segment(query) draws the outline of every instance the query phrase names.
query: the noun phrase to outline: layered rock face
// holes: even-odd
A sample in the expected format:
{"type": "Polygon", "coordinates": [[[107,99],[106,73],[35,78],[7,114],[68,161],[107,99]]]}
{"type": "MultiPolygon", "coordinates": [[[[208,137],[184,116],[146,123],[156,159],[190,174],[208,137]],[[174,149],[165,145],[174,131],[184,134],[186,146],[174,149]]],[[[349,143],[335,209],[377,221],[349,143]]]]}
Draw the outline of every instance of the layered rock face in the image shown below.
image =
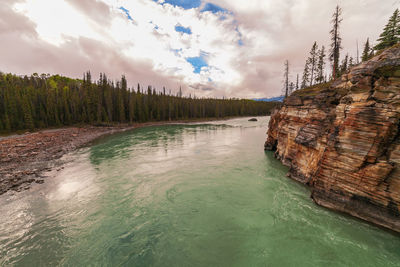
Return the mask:
{"type": "Polygon", "coordinates": [[[372,59],[353,68],[339,79],[331,83],[297,91],[287,98],[281,108],[273,113],[270,121],[265,149],[274,151],[277,158],[290,168],[289,177],[312,187],[312,197],[317,204],[339,211],[344,212],[395,231],[400,232],[400,67],[400,46],[394,46],[372,59]]]}

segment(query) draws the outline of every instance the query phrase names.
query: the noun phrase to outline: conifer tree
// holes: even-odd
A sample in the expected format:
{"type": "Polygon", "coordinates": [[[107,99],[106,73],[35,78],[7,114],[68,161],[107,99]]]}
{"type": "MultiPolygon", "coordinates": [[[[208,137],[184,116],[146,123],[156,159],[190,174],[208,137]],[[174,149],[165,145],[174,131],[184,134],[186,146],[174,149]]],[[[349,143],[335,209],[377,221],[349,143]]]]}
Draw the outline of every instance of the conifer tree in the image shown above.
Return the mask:
{"type": "Polygon", "coordinates": [[[350,66],[348,67],[353,67],[354,65],[354,60],[352,56],[350,56],[348,65],[350,66]]]}
{"type": "Polygon", "coordinates": [[[347,71],[348,67],[348,59],[349,57],[347,53],[346,55],[342,61],[340,68],[340,75],[344,74],[347,71]]]}
{"type": "Polygon", "coordinates": [[[62,121],[66,123],[66,124],[70,124],[71,122],[71,117],[70,108],[68,104],[69,92],[69,88],[68,86],[64,86],[62,93],[61,101],[63,106],[62,108],[62,112],[61,113],[63,117],[62,121]]]}
{"type": "Polygon", "coordinates": [[[117,100],[118,112],[119,122],[125,122],[126,119],[125,114],[125,108],[124,93],[127,89],[127,83],[125,77],[126,76],[122,76],[121,83],[121,88],[119,88],[119,84],[117,84],[117,92],[118,102],[117,100]]]}
{"type": "Polygon", "coordinates": [[[310,64],[308,59],[305,64],[304,70],[303,73],[301,87],[302,89],[307,87],[309,83],[310,72],[309,71],[309,66],[310,64]]]}
{"type": "Polygon", "coordinates": [[[316,81],[317,83],[321,83],[324,81],[324,77],[325,59],[326,55],[325,51],[325,47],[323,45],[322,48],[319,50],[318,55],[317,73],[316,81]]]}
{"type": "Polygon", "coordinates": [[[8,132],[9,131],[11,130],[11,125],[8,114],[6,113],[5,112],[4,121],[4,130],[8,132]]]}
{"type": "Polygon", "coordinates": [[[400,18],[399,9],[396,9],[393,14],[390,18],[383,31],[378,39],[378,43],[374,48],[377,50],[381,50],[392,46],[398,42],[399,42],[400,38],[400,18]]]}
{"type": "Polygon", "coordinates": [[[296,91],[299,90],[299,74],[297,74],[296,79],[296,85],[295,89],[296,91]]]}
{"type": "Polygon", "coordinates": [[[314,81],[317,68],[318,52],[318,46],[316,42],[315,41],[310,51],[309,61],[310,73],[310,86],[312,86],[314,81]]]}
{"type": "Polygon", "coordinates": [[[34,128],[34,124],[31,111],[31,106],[30,108],[29,102],[26,96],[23,100],[23,104],[22,106],[24,117],[24,128],[26,129],[33,130],[34,128]]]}
{"type": "Polygon", "coordinates": [[[7,132],[26,129],[40,128],[81,123],[128,123],[161,120],[173,120],[202,117],[246,115],[266,115],[274,104],[247,100],[204,98],[197,99],[161,94],[151,87],[145,92],[141,92],[139,84],[137,93],[133,90],[128,89],[125,77],[115,84],[107,79],[106,75],[102,73],[99,81],[92,83],[92,78],[89,72],[84,74],[82,81],[59,76],[37,75],[21,77],[9,74],[0,74],[0,131],[7,132]]]}
{"type": "Polygon", "coordinates": [[[331,46],[329,58],[332,63],[332,75],[334,79],[338,76],[339,72],[339,68],[340,50],[342,49],[341,44],[342,38],[341,40],[340,33],[340,24],[342,21],[342,9],[341,9],[338,4],[335,9],[335,11],[332,17],[331,23],[333,24],[333,28],[330,32],[331,38],[331,46]]]}
{"type": "Polygon", "coordinates": [[[132,91],[129,95],[129,122],[132,123],[134,121],[135,117],[135,94],[133,90],[132,91]]]}
{"type": "Polygon", "coordinates": [[[370,58],[371,52],[371,48],[369,42],[369,38],[367,38],[367,40],[364,46],[364,49],[362,55],[362,62],[366,61],[370,58]]]}

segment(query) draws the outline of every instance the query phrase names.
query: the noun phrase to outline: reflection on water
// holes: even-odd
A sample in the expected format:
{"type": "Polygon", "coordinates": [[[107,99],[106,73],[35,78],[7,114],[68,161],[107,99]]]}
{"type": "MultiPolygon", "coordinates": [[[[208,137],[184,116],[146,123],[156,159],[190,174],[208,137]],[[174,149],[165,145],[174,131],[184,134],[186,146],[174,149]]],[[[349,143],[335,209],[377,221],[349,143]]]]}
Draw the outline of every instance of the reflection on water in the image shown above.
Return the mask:
{"type": "Polygon", "coordinates": [[[270,154],[262,150],[269,118],[259,118],[259,122],[248,122],[246,118],[205,124],[179,125],[143,128],[99,140],[94,145],[67,156],[70,161],[61,172],[51,171],[45,185],[36,185],[28,191],[18,194],[9,193],[0,197],[0,265],[31,266],[52,266],[56,265],[75,266],[101,265],[108,266],[259,266],[269,265],[290,266],[318,266],[322,265],[343,266],[397,266],[400,261],[400,240],[397,236],[357,220],[328,211],[313,204],[305,187],[286,178],[287,169],[270,154]]]}

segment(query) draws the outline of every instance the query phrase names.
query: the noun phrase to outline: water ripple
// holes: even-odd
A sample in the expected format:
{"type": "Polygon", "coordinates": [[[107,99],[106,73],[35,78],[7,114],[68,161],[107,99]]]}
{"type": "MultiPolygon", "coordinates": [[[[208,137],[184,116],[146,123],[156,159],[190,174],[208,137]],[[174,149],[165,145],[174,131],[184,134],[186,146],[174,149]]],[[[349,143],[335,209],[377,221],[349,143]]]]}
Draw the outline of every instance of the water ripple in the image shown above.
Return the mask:
{"type": "Polygon", "coordinates": [[[310,200],[308,189],[284,176],[288,170],[270,154],[262,150],[268,118],[260,118],[257,123],[241,119],[201,124],[143,128],[101,139],[92,146],[69,155],[74,160],[59,172],[52,172],[44,185],[36,185],[29,191],[19,194],[7,194],[0,197],[0,266],[7,266],[274,266],[400,266],[400,240],[397,236],[355,219],[332,212],[317,206],[310,200]]]}

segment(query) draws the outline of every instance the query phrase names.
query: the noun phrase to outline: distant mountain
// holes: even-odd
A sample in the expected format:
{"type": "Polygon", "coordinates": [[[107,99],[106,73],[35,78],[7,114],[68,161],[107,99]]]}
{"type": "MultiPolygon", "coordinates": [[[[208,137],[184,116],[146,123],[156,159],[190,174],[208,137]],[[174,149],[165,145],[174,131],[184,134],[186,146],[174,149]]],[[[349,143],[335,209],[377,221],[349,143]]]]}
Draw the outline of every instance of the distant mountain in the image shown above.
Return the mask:
{"type": "Polygon", "coordinates": [[[282,102],[284,98],[284,96],[277,96],[279,97],[267,98],[254,99],[252,100],[263,102],[282,102]]]}

